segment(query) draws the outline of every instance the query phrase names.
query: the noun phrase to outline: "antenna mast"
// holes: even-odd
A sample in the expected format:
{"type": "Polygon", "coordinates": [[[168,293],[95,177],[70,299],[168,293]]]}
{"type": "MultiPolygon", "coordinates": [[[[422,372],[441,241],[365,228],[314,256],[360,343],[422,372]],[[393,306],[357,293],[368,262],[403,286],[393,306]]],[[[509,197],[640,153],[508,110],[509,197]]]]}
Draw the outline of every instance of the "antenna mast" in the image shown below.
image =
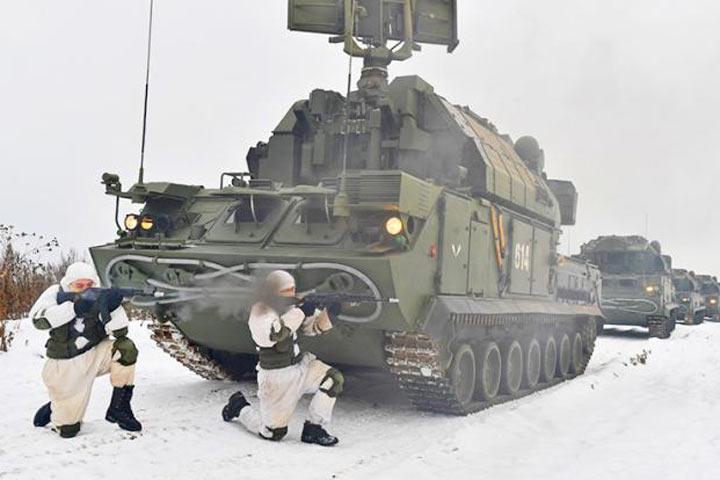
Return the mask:
{"type": "Polygon", "coordinates": [[[144,163],[146,139],[147,119],[149,89],[150,67],[151,57],[152,35],[153,11],[153,6],[154,0],[150,0],[149,24],[148,33],[146,68],[146,72],[143,113],[142,134],[141,147],[140,164],[138,176],[138,183],[144,183],[144,163]]]}

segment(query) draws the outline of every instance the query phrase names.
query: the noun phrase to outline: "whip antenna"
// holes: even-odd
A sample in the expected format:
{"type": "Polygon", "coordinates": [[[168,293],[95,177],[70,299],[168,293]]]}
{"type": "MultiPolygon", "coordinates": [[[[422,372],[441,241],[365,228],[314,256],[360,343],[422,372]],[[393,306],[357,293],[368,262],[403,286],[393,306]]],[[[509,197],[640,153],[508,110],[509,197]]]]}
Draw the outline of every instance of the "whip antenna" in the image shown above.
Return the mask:
{"type": "Polygon", "coordinates": [[[144,181],[144,162],[146,138],[148,102],[149,90],[150,67],[151,57],[152,35],[153,11],[153,6],[154,0],[150,0],[149,24],[148,33],[146,67],[146,71],[143,114],[142,133],[141,148],[140,165],[138,177],[138,183],[142,184],[144,181]]]}
{"type": "MultiPolygon", "coordinates": [[[[346,96],[344,108],[344,139],[343,146],[342,169],[342,177],[343,181],[346,174],[347,166],[348,147],[349,127],[349,109],[350,97],[352,89],[352,74],[353,56],[349,54],[348,70],[346,92],[346,96]]],[[[352,38],[354,34],[355,14],[355,1],[351,1],[351,30],[345,34],[352,38]]]]}
{"type": "MultiPolygon", "coordinates": [[[[344,133],[343,139],[342,168],[338,191],[334,201],[334,215],[350,217],[349,204],[349,198],[347,194],[347,165],[349,133],[350,98],[352,87],[352,65],[353,56],[349,55],[346,95],[344,109],[343,129],[344,133]]],[[[355,0],[348,0],[350,5],[350,20],[349,27],[345,33],[346,37],[346,41],[353,38],[355,18],[355,0]]]]}

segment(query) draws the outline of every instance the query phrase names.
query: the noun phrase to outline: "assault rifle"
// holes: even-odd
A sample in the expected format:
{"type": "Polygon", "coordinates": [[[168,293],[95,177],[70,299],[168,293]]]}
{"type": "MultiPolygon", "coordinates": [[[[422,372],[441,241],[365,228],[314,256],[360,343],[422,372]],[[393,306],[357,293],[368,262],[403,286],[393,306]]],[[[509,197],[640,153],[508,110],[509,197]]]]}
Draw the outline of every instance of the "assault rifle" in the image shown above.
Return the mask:
{"type": "MultiPolygon", "coordinates": [[[[321,293],[313,292],[307,294],[303,297],[297,299],[297,303],[300,307],[309,306],[321,309],[326,308],[334,315],[340,314],[342,304],[356,304],[379,303],[397,303],[400,301],[396,298],[378,298],[372,295],[341,292],[321,293]]],[[[308,310],[313,309],[308,307],[308,310]]]]}
{"type": "Polygon", "coordinates": [[[121,301],[120,298],[125,299],[131,298],[137,296],[145,296],[160,297],[165,295],[162,292],[139,289],[121,288],[103,288],[96,287],[89,288],[81,292],[71,292],[59,291],[56,298],[57,303],[71,302],[75,304],[82,302],[89,306],[88,310],[96,309],[103,323],[109,322],[111,317],[111,310],[110,300],[113,299],[117,302],[121,301]]]}

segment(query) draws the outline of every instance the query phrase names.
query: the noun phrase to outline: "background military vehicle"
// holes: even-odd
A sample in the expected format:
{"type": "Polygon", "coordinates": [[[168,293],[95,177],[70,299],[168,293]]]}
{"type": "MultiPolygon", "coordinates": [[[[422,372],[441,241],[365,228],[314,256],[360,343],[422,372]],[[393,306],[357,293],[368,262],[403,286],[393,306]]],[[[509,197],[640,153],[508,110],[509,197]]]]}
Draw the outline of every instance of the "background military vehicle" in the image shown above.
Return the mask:
{"type": "Polygon", "coordinates": [[[720,287],[717,281],[717,277],[709,275],[697,275],[696,278],[701,284],[701,293],[703,297],[706,310],[706,318],[716,322],[720,320],[720,312],[719,308],[720,296],[720,287]]]}
{"type": "Polygon", "coordinates": [[[675,327],[675,323],[678,312],[678,305],[674,302],[670,258],[662,255],[660,244],[656,241],[650,242],[640,236],[601,236],[583,245],[579,257],[599,266],[602,273],[602,296],[601,305],[606,324],[639,326],[648,328],[651,337],[668,338],[675,327]]]}
{"type": "Polygon", "coordinates": [[[705,301],[701,291],[701,283],[696,280],[694,272],[683,269],[672,269],[672,281],[675,292],[675,303],[679,305],[678,310],[677,320],[689,325],[701,324],[704,321],[706,313],[705,301]]]}
{"type": "Polygon", "coordinates": [[[294,103],[273,131],[271,139],[252,148],[247,155],[248,173],[222,174],[219,189],[166,183],[138,183],[124,192],[116,175],[104,175],[107,194],[145,204],[137,215],[129,215],[117,241],[91,249],[93,260],[108,285],[156,288],[168,294],[164,299],[135,298],[135,305],[153,309],[159,321],[152,324],[157,342],[183,363],[205,377],[240,376],[252,369],[255,349],[243,318],[249,306],[246,299],[255,276],[276,268],[293,272],[300,292],[347,292],[372,295],[378,301],[344,304],[333,331],[321,339],[304,339],[309,349],[333,365],[381,368],[393,377],[418,408],[461,415],[547,387],[583,373],[595,346],[595,319],[599,317],[600,271],[586,262],[557,255],[561,224],[575,223],[577,194],[571,182],[545,179],[543,152],[533,138],[523,137],[514,144],[485,118],[438,95],[430,84],[415,75],[388,80],[388,64],[408,58],[421,42],[443,44],[451,51],[457,44],[455,1],[446,0],[329,2],[290,0],[289,28],[338,35],[350,55],[364,58],[364,66],[357,90],[345,95],[321,89],[294,103]],[[385,47],[388,40],[401,41],[397,50],[385,47]]]}

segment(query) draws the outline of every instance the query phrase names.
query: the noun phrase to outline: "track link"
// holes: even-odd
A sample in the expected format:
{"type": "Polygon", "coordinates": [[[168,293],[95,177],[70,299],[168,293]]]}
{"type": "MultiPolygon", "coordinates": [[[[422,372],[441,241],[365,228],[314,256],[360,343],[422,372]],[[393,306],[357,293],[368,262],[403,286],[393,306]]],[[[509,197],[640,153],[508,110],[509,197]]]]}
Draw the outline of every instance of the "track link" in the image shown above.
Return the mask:
{"type": "MultiPolygon", "coordinates": [[[[446,373],[441,360],[441,345],[426,335],[406,332],[388,332],[386,336],[386,363],[401,389],[418,410],[457,415],[466,415],[480,411],[505,402],[520,398],[576,377],[578,375],[569,374],[563,378],[556,378],[549,382],[539,383],[535,388],[521,390],[513,395],[499,395],[489,401],[474,401],[463,405],[458,399],[455,389],[446,373]]],[[[589,319],[579,330],[582,335],[585,355],[580,374],[584,372],[594,350],[596,335],[595,319],[589,319]]],[[[519,319],[515,316],[507,325],[518,323],[519,319]]],[[[546,319],[549,324],[557,323],[550,319],[546,319]]],[[[498,319],[493,317],[493,323],[498,324],[498,319]]]]}
{"type": "Polygon", "coordinates": [[[666,317],[652,317],[647,320],[649,335],[651,338],[668,339],[674,330],[676,322],[670,318],[666,317]]]}
{"type": "Polygon", "coordinates": [[[224,380],[232,378],[231,374],[225,371],[221,366],[206,355],[201,348],[190,343],[180,330],[170,323],[161,323],[154,321],[147,324],[149,330],[152,332],[151,337],[160,348],[189,370],[203,378],[210,380],[224,380]]]}

